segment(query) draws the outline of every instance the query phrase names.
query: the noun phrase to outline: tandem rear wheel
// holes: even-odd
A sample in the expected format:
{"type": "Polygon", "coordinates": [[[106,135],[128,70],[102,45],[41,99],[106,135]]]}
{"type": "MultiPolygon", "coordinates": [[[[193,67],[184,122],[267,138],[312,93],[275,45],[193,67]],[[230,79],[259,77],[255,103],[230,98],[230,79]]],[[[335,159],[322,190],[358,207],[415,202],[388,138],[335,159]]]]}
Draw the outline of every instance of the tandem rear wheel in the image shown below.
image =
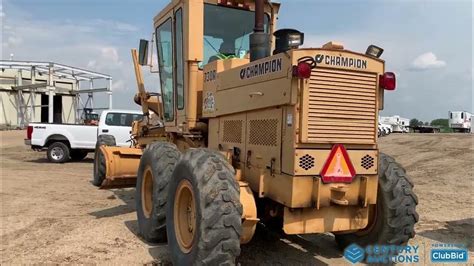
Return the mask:
{"type": "Polygon", "coordinates": [[[348,234],[336,234],[335,237],[337,242],[341,249],[345,249],[350,244],[355,243],[363,247],[374,244],[387,245],[406,245],[409,239],[413,238],[415,234],[414,227],[419,218],[415,208],[418,203],[418,199],[413,190],[413,184],[407,176],[405,171],[401,165],[396,162],[393,158],[380,152],[379,163],[379,180],[377,198],[377,204],[372,206],[369,210],[369,225],[364,229],[348,234]]]}
{"type": "Polygon", "coordinates": [[[153,243],[166,241],[166,209],[168,198],[168,186],[174,169],[179,160],[181,154],[174,144],[166,142],[155,142],[146,147],[141,158],[137,176],[136,191],[136,197],[135,195],[139,234],[147,241],[153,243]]]}
{"type": "Polygon", "coordinates": [[[224,264],[231,265],[235,264],[235,259],[240,253],[240,237],[242,230],[241,218],[242,212],[242,206],[239,199],[239,186],[234,177],[234,171],[220,153],[205,149],[192,149],[187,151],[176,166],[169,184],[168,204],[166,214],[167,233],[168,243],[174,265],[220,265],[224,264]]]}

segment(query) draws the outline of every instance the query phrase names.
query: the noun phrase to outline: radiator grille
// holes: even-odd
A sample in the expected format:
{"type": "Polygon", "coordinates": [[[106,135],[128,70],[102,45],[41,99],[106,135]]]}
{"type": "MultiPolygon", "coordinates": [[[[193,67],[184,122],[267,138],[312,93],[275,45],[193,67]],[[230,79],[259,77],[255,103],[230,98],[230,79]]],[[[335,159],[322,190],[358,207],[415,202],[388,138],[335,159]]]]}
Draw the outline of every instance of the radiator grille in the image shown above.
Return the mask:
{"type": "Polygon", "coordinates": [[[249,144],[253,145],[268,146],[277,146],[277,135],[278,119],[263,119],[259,120],[249,120],[249,144]]]}
{"type": "Polygon", "coordinates": [[[377,78],[376,74],[316,68],[312,73],[309,86],[309,94],[307,128],[307,138],[308,142],[370,143],[375,143],[376,107],[376,98],[377,78]]]}
{"type": "Polygon", "coordinates": [[[223,142],[234,143],[242,143],[242,133],[243,121],[241,120],[225,120],[223,123],[223,142]]]}

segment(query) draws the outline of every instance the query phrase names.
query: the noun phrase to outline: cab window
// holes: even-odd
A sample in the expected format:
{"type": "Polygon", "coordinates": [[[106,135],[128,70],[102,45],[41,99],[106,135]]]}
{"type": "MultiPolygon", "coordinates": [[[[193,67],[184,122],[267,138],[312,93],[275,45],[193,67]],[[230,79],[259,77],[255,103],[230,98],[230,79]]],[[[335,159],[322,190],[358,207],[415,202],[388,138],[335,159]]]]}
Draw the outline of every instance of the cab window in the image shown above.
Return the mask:
{"type": "MultiPolygon", "coordinates": [[[[228,57],[234,57],[243,58],[249,51],[249,37],[252,32],[253,34],[254,22],[254,11],[231,8],[223,6],[208,4],[204,4],[204,56],[202,64],[204,65],[218,59],[223,56],[228,57]]],[[[268,33],[269,19],[268,14],[264,18],[264,30],[268,33]]]]}
{"type": "Polygon", "coordinates": [[[160,78],[160,82],[162,94],[164,117],[165,121],[169,122],[174,120],[174,108],[173,75],[173,53],[172,22],[171,18],[161,24],[156,30],[156,41],[158,52],[158,62],[160,78]]]}
{"type": "Polygon", "coordinates": [[[128,127],[132,126],[133,121],[137,121],[142,119],[142,115],[137,114],[117,113],[108,113],[105,120],[105,124],[109,126],[119,126],[128,127]]]}
{"type": "Polygon", "coordinates": [[[177,108],[181,111],[184,107],[184,71],[183,48],[183,34],[182,15],[182,11],[180,8],[175,14],[175,33],[176,31],[175,37],[176,73],[176,86],[177,108]]]}

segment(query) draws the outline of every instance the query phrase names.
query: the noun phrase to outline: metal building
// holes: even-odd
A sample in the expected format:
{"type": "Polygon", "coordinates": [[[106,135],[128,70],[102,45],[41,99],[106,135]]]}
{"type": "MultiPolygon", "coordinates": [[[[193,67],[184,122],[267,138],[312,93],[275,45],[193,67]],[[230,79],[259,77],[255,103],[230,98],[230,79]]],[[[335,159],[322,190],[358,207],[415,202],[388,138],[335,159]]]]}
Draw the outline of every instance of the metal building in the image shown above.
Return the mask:
{"type": "Polygon", "coordinates": [[[30,122],[59,123],[81,123],[84,108],[91,108],[95,110],[112,108],[112,80],[111,76],[87,70],[51,62],[36,62],[0,60],[0,128],[23,128],[30,122]],[[94,107],[94,93],[107,93],[108,106],[103,107],[94,107]]]}

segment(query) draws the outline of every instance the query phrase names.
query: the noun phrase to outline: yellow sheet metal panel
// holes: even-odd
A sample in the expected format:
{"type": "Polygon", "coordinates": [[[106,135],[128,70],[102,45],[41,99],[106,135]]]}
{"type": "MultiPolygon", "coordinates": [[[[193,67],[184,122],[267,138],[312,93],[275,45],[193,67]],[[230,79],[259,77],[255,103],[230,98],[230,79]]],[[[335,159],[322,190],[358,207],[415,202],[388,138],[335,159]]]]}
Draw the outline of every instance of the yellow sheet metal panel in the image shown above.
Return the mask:
{"type": "Polygon", "coordinates": [[[364,208],[361,208],[357,206],[332,206],[319,209],[319,210],[313,208],[291,209],[285,207],[284,212],[284,225],[283,229],[286,234],[305,234],[316,233],[333,232],[362,229],[366,227],[368,223],[368,207],[364,208]]]}
{"type": "Polygon", "coordinates": [[[274,170],[280,169],[281,151],[281,124],[282,110],[278,108],[273,108],[247,114],[246,137],[246,150],[245,154],[247,163],[246,168],[256,168],[265,169],[270,168],[272,159],[274,159],[274,170]]]}
{"type": "Polygon", "coordinates": [[[219,123],[219,118],[212,118],[214,119],[209,119],[208,125],[208,148],[216,150],[220,149],[219,148],[219,123]]]}
{"type": "Polygon", "coordinates": [[[269,198],[286,206],[294,208],[303,207],[308,207],[313,205],[312,200],[313,182],[314,178],[309,176],[292,176],[277,174],[273,176],[265,176],[263,184],[264,184],[263,188],[262,188],[264,196],[269,198]]]}
{"type": "MultiPolygon", "coordinates": [[[[293,170],[289,169],[291,172],[286,174],[301,175],[320,175],[322,168],[330,154],[330,150],[297,149],[294,154],[294,166],[293,170]]],[[[347,150],[351,162],[356,172],[356,175],[368,175],[377,174],[378,156],[378,150],[347,150]]]]}
{"type": "MultiPolygon", "coordinates": [[[[292,78],[292,64],[290,58],[289,58],[283,54],[279,54],[257,60],[235,68],[225,71],[219,76],[220,82],[219,90],[224,90],[266,82],[271,80],[284,78],[291,82],[292,78]]],[[[285,87],[289,88],[289,84],[280,84],[280,86],[285,87]]]]}
{"type": "Polygon", "coordinates": [[[234,59],[218,60],[209,63],[204,66],[203,71],[202,113],[202,117],[215,117],[217,113],[215,104],[216,100],[216,91],[221,85],[220,73],[222,72],[248,63],[250,59],[246,59],[232,58],[234,59]]]}
{"type": "Polygon", "coordinates": [[[384,61],[373,57],[368,57],[367,55],[347,50],[332,50],[317,48],[302,48],[300,49],[289,51],[293,64],[297,64],[299,58],[306,56],[314,57],[318,67],[343,71],[347,70],[352,71],[372,73],[383,73],[384,69],[384,61]]]}
{"type": "Polygon", "coordinates": [[[266,108],[274,106],[279,106],[287,104],[291,101],[290,87],[291,80],[286,78],[280,78],[256,84],[252,84],[226,90],[221,90],[217,91],[215,100],[216,110],[216,115],[223,115],[266,108]]]}
{"type": "Polygon", "coordinates": [[[105,146],[101,146],[100,148],[106,160],[106,179],[111,180],[123,178],[136,177],[139,164],[142,153],[141,149],[134,148],[120,147],[105,146]]]}

